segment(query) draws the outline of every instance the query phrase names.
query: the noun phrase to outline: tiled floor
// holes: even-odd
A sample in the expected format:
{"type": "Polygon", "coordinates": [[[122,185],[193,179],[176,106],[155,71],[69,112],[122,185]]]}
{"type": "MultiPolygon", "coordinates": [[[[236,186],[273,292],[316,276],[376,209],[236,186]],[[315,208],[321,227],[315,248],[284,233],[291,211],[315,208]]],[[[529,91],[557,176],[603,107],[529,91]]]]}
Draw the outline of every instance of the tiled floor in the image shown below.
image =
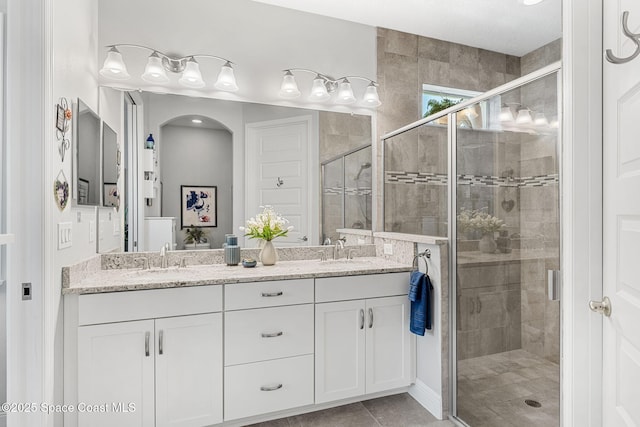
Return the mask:
{"type": "Polygon", "coordinates": [[[450,421],[439,421],[411,397],[405,393],[356,403],[310,413],[253,425],[253,427],[382,427],[455,427],[450,421]]]}
{"type": "Polygon", "coordinates": [[[464,360],[458,363],[458,395],[457,404],[459,418],[473,427],[504,427],[508,426],[529,427],[551,427],[559,425],[559,365],[523,350],[522,349],[464,360]],[[542,404],[541,408],[533,408],[523,402],[527,399],[532,399],[542,404]]]}

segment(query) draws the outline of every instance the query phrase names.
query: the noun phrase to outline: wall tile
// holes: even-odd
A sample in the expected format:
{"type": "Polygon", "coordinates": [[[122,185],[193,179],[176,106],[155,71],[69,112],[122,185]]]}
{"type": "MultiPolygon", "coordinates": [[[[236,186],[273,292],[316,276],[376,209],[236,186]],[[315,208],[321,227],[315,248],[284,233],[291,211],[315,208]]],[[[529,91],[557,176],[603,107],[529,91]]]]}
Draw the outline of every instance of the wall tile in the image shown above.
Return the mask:
{"type": "Polygon", "coordinates": [[[441,40],[425,37],[418,37],[418,56],[421,58],[448,63],[450,62],[450,47],[451,43],[441,40]]]}
{"type": "Polygon", "coordinates": [[[479,60],[479,49],[474,47],[454,43],[450,43],[450,62],[453,68],[461,67],[468,68],[473,68],[477,69],[479,60]]]}
{"type": "Polygon", "coordinates": [[[415,58],[418,54],[418,37],[417,35],[396,31],[387,31],[384,37],[384,51],[387,53],[391,53],[415,58]]]}

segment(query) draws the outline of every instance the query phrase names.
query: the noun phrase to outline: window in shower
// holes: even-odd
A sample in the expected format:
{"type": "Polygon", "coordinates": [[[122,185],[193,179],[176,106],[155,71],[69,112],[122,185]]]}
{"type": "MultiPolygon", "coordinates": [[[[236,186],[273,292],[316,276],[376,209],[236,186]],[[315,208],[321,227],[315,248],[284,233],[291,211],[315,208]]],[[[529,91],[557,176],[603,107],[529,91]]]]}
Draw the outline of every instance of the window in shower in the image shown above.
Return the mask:
{"type": "Polygon", "coordinates": [[[323,243],[328,237],[332,242],[340,236],[336,229],[346,228],[371,230],[372,212],[372,176],[371,172],[372,152],[371,146],[369,145],[341,155],[322,164],[322,239],[323,243]]]}

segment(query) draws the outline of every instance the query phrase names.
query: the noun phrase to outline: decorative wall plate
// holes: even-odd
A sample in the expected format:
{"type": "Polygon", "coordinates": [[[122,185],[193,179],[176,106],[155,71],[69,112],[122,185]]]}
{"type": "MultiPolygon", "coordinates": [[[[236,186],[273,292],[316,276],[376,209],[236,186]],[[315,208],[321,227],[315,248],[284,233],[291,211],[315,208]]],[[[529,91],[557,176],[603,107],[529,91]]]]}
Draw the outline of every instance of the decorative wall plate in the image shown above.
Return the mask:
{"type": "Polygon", "coordinates": [[[54,182],[54,196],[58,207],[60,211],[64,211],[68,203],[69,199],[69,184],[63,171],[64,170],[60,170],[56,179],[54,182]]]}

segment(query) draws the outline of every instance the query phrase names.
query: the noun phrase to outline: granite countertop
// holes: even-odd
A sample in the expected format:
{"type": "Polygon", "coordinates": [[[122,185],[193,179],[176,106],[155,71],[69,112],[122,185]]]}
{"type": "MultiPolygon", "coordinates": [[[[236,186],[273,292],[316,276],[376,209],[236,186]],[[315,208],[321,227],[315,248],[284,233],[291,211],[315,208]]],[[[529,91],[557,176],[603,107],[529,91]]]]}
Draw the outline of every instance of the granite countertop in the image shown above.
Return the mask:
{"type": "Polygon", "coordinates": [[[72,281],[62,289],[63,294],[85,294],[194,286],[292,279],[330,277],[399,272],[407,272],[411,270],[411,266],[376,257],[358,257],[351,260],[344,259],[323,261],[313,260],[279,261],[275,266],[263,266],[259,264],[253,268],[245,268],[241,266],[228,266],[221,264],[188,266],[183,268],[171,267],[164,269],[154,268],[145,270],[139,269],[122,269],[98,270],[88,274],[76,281],[72,281]]]}

